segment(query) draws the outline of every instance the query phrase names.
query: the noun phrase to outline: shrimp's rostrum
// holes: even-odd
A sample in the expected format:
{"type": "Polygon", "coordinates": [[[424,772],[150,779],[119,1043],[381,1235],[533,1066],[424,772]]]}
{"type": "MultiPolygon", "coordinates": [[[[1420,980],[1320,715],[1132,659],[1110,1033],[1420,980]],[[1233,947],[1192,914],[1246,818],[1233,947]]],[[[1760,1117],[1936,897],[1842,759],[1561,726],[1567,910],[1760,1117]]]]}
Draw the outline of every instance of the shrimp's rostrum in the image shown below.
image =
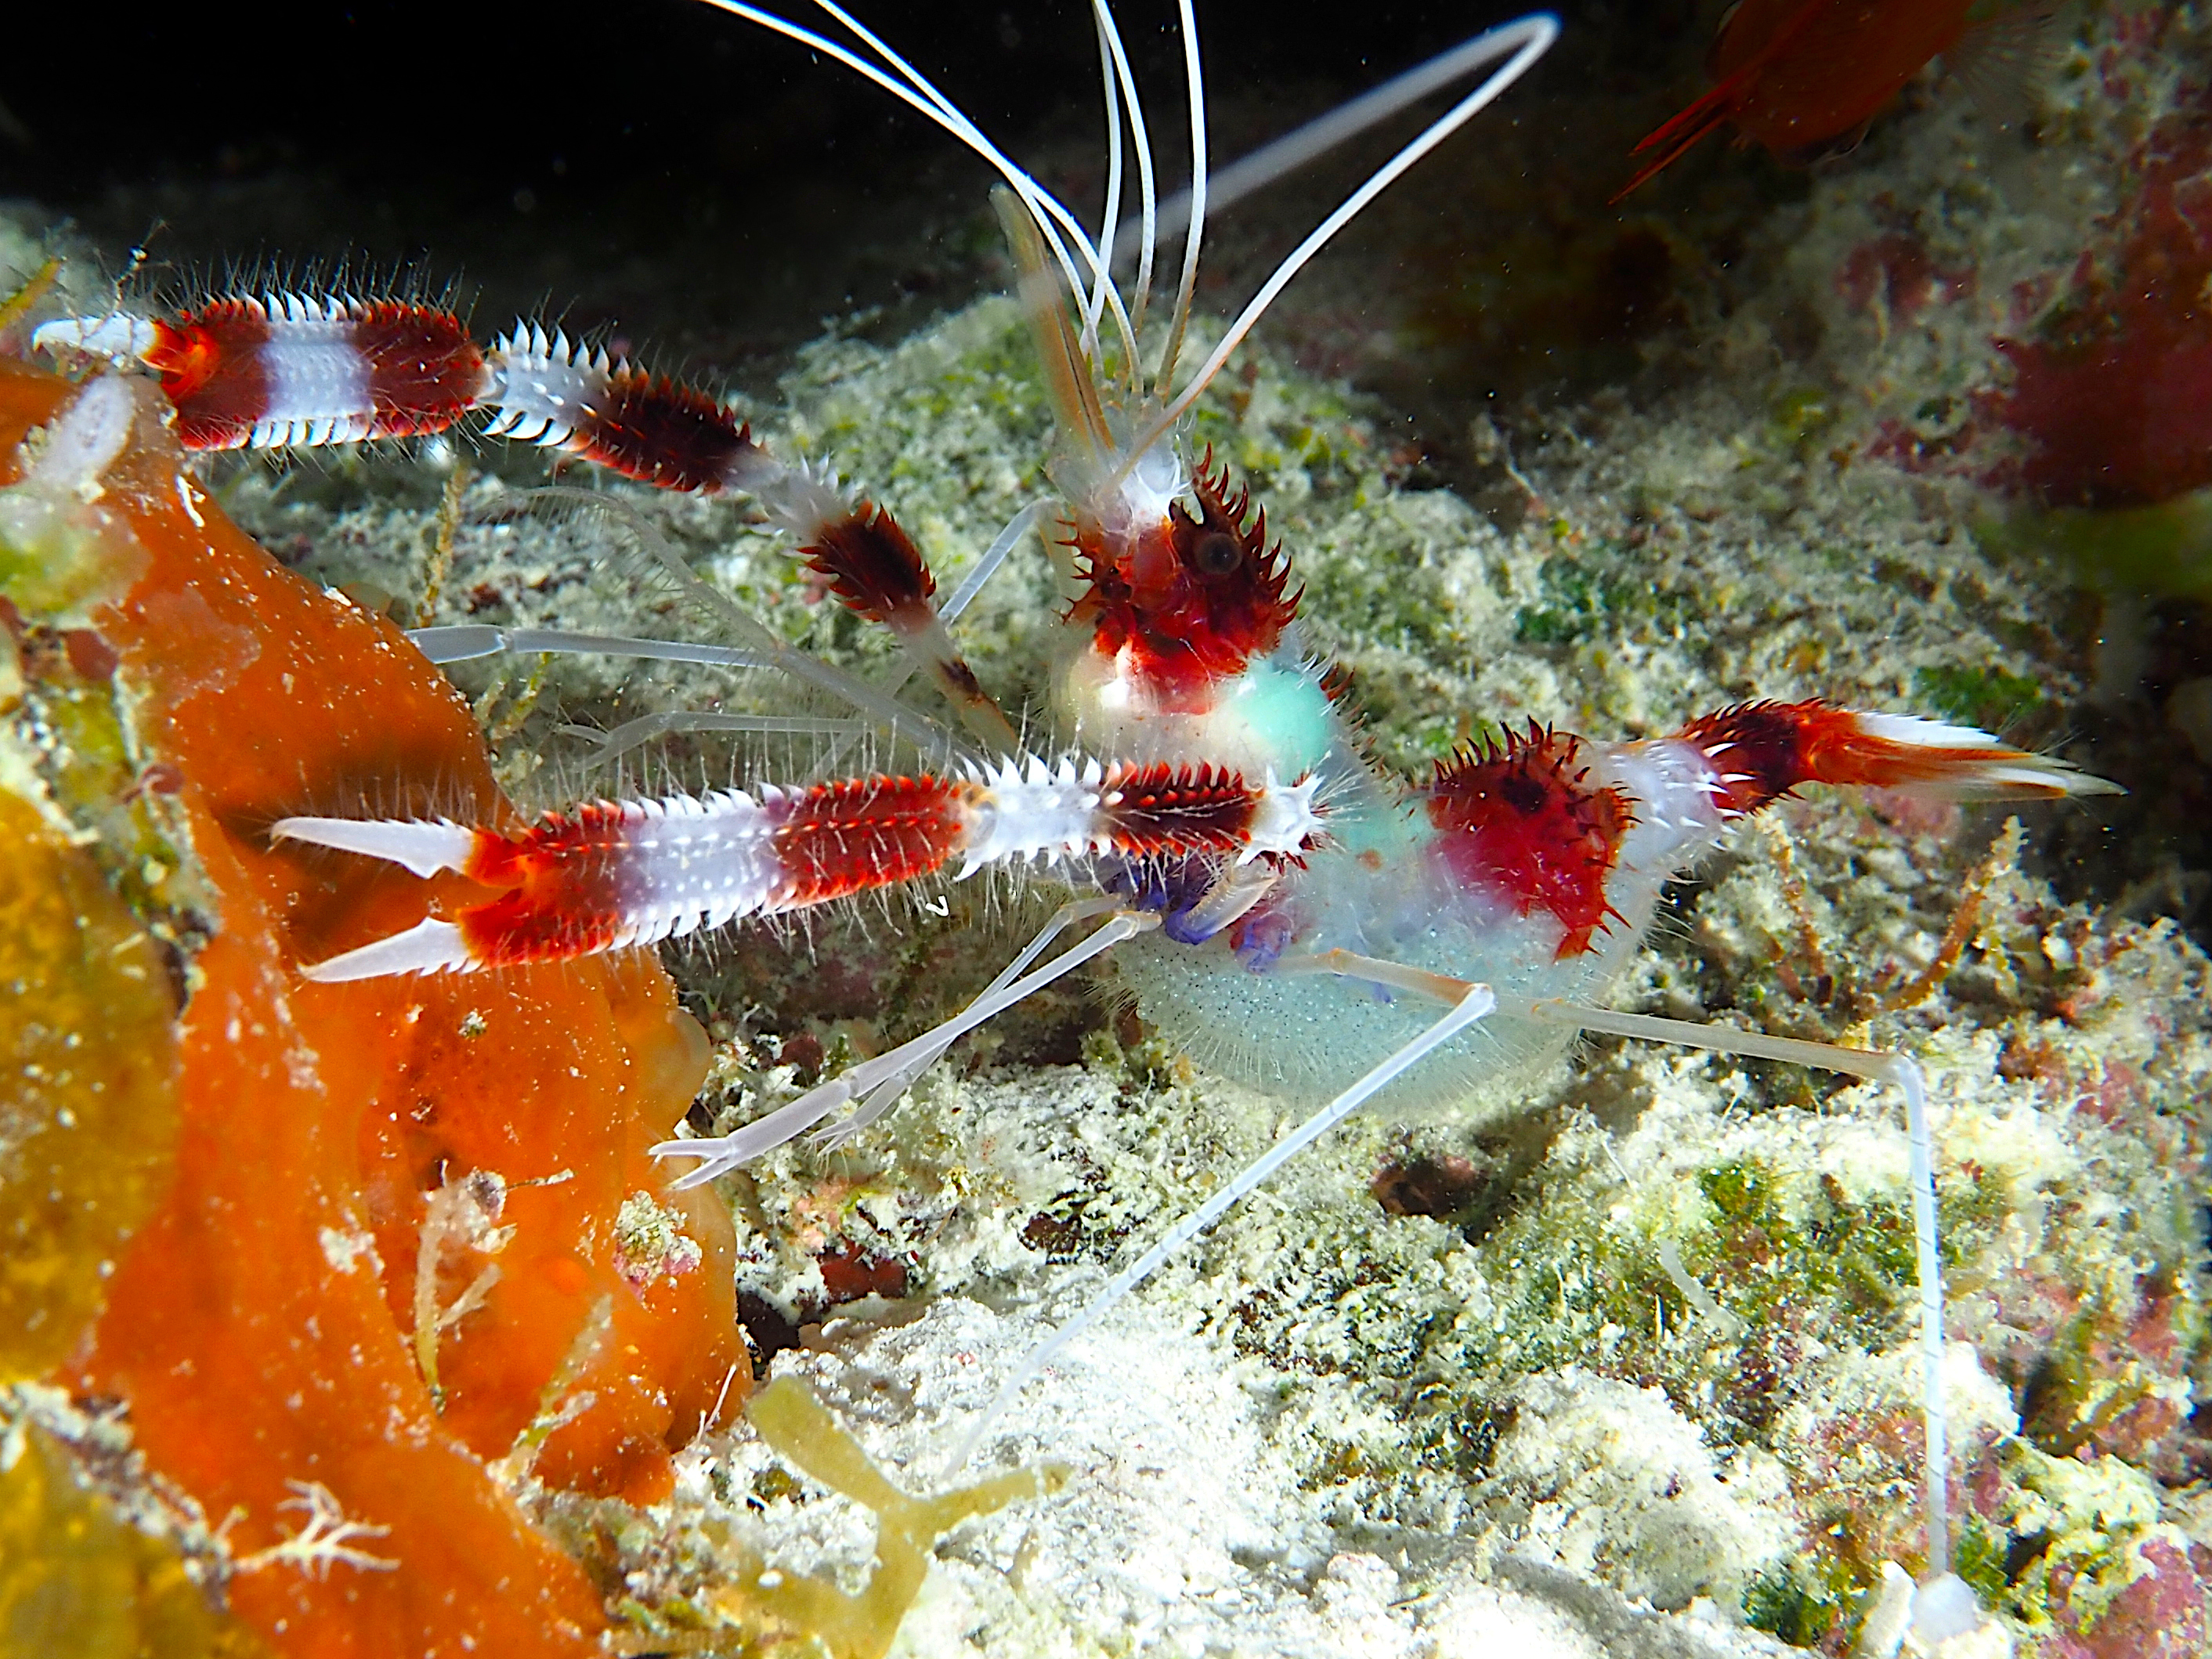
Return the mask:
{"type": "MultiPolygon", "coordinates": [[[[1104,957],[1160,1033],[1239,1079],[1318,1110],[1131,1268],[1073,1323],[1086,1328],[1164,1257],[1358,1106],[1440,1107],[1531,1075],[1592,1030],[1818,1066],[1894,1085],[1911,1117],[1926,1417],[1926,1528],[1917,1615],[1930,1632],[1972,1623],[1948,1566],[1937,1242],[1919,1075],[1908,1057],[1609,1012],[1658,916],[1663,890],[1752,817],[1813,784],[1947,801],[2094,795],[2111,785],[1970,726],[1802,696],[1674,710],[1644,738],[1579,738],[1535,719],[1464,743],[1420,775],[1386,769],[1346,709],[1325,653],[1302,626],[1298,563],[1248,480],[1193,436],[1193,408],[1285,282],[1359,208],[1533,65],[1558,27],[1540,15],[1480,38],[1457,71],[1486,77],[1334,213],[1202,352],[1189,313],[1205,212],[1203,97],[1193,43],[1188,106],[1201,167],[1173,237],[1163,230],[1149,151],[1136,146],[1141,223],[1122,224],[1122,131],[1137,100],[1109,10],[1098,11],[1114,160],[1104,222],[1090,228],[1006,158],[915,70],[850,22],[825,38],[739,3],[721,8],[828,54],[904,101],[988,161],[1053,416],[1048,502],[1016,520],[998,555],[1033,525],[1073,595],[1054,634],[1048,708],[1010,717],[954,642],[956,613],[893,503],[864,495],[714,398],[526,321],[484,346],[441,307],[386,295],[233,293],[175,311],[50,319],[36,339],[55,354],[136,359],[160,374],[188,447],[306,447],[465,428],[557,448],[641,484],[744,502],[850,612],[886,630],[901,658],[896,679],[870,678],[799,653],[687,569],[672,579],[730,631],[726,646],[453,624],[418,634],[436,660],[499,650],[627,653],[799,678],[851,710],[811,724],[834,757],[855,722],[874,732],[872,764],[704,793],[584,802],[524,830],[343,815],[312,801],[272,827],[276,839],[466,878],[465,890],[411,928],[300,966],[310,980],[465,971],[633,948],[878,890],[1023,867],[1067,890],[1067,905],[965,1012],[719,1137],[678,1136],[658,1149],[701,1183],[841,1113],[846,1139],[881,1116],[959,1036],[1063,974],[1104,957]],[[898,695],[914,673],[933,678],[943,703],[898,695]],[[1180,276],[1156,303],[1155,268],[1180,276]]],[[[1030,1382],[1066,1331],[1004,1378],[1001,1404],[1030,1382]]]]}

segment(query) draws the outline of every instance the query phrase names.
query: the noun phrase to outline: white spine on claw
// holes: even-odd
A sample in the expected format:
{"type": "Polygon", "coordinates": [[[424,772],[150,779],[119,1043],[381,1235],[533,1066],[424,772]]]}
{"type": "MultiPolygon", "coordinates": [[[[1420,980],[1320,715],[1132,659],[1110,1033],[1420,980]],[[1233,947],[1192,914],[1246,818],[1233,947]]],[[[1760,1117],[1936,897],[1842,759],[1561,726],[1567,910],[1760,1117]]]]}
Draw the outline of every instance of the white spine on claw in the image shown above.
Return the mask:
{"type": "Polygon", "coordinates": [[[459,927],[432,917],[408,930],[316,963],[301,965],[302,977],[320,983],[340,982],[400,975],[453,971],[474,973],[481,965],[470,954],[459,927]]]}
{"type": "Polygon", "coordinates": [[[515,328],[495,341],[486,355],[492,385],[484,401],[497,410],[486,434],[556,448],[570,442],[579,425],[589,419],[619,366],[603,351],[587,352],[558,331],[550,335],[539,325],[519,321],[515,328]]]}
{"type": "Polygon", "coordinates": [[[477,832],[447,820],[422,821],[294,817],[278,821],[270,830],[272,840],[297,842],[378,858],[405,867],[417,876],[427,878],[441,871],[465,871],[475,847],[477,832]]]}
{"type": "Polygon", "coordinates": [[[753,465],[752,476],[731,481],[738,486],[752,491],[769,516],[803,547],[817,540],[825,527],[854,513],[856,504],[828,463],[803,461],[788,468],[778,465],[762,455],[753,465]]]}

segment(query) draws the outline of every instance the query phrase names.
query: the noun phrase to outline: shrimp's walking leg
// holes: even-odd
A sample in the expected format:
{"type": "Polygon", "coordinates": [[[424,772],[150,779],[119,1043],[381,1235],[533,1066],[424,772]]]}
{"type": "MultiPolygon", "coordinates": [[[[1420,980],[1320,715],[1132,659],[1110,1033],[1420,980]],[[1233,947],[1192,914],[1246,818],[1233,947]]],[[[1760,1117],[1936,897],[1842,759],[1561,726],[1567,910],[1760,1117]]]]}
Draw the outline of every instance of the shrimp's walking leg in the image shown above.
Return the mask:
{"type": "MultiPolygon", "coordinates": [[[[907,1090],[943,1056],[958,1034],[945,1036],[942,1026],[927,1036],[927,1047],[909,1064],[878,1083],[848,1117],[817,1133],[817,1144],[825,1151],[837,1150],[882,1117],[907,1090]]],[[[1020,975],[1054,939],[1066,927],[1092,917],[1109,914],[1121,908],[1120,899],[1102,896],[1073,901],[1062,906],[1017,957],[1008,963],[981,994],[979,1000],[999,994],[1020,975]]]]}
{"type": "MultiPolygon", "coordinates": [[[[744,669],[777,669],[785,665],[778,657],[761,651],[680,641],[555,629],[503,628],[483,624],[455,624],[413,629],[407,637],[432,663],[441,665],[510,653],[617,656],[744,669]]],[[[603,764],[656,737],[680,730],[808,734],[848,738],[872,729],[868,722],[824,716],[738,714],[707,712],[678,711],[641,717],[609,731],[570,723],[554,727],[556,732],[586,740],[595,747],[588,764],[603,764]]]]}
{"type": "MultiPolygon", "coordinates": [[[[1655,1017],[1618,1012],[1555,999],[1510,1000],[1498,1005],[1504,1016],[1726,1054],[1794,1063],[1891,1085],[1903,1096],[1906,1113],[1918,1297],[1924,1433],[1923,1494],[1929,1577],[1913,1594],[1911,1626],[1928,1643],[1975,1626],[1982,1617],[1972,1591],[1950,1571],[1948,1422],[1942,1382],[1944,1322],[1933,1168],[1933,1146],[1922,1072],[1908,1056],[1655,1017]]],[[[1336,950],[1278,963],[1278,971],[1324,971],[1370,981],[1446,1000],[1468,983],[1336,950]]]]}
{"type": "MultiPolygon", "coordinates": [[[[1010,553],[1055,504],[1051,497],[1030,503],[1015,514],[937,611],[940,633],[956,621],[1005,562],[1010,553]]],[[[902,664],[884,684],[884,696],[894,697],[917,670],[925,665],[923,659],[908,650],[902,664]]],[[[831,749],[823,765],[833,769],[848,749],[848,740],[842,740],[831,749]]],[[[1047,537],[1048,547],[1058,553],[1058,544],[1047,537]]]]}
{"type": "MultiPolygon", "coordinates": [[[[611,655],[741,669],[794,670],[797,648],[732,647],[702,643],[536,629],[504,629],[482,623],[423,627],[410,631],[409,638],[433,663],[444,664],[507,653],[611,655]]],[[[557,728],[562,734],[586,738],[596,747],[591,763],[602,764],[656,737],[677,731],[807,732],[843,739],[831,752],[830,765],[867,726],[849,720],[801,716],[759,716],[677,712],[643,717],[606,732],[573,725],[557,728]]],[[[923,624],[915,635],[941,647],[955,678],[966,668],[953,651],[945,627],[960,615],[1052,503],[1041,500],[1017,513],[935,616],[934,625],[923,624]]],[[[933,659],[902,634],[906,661],[878,690],[820,664],[809,678],[838,675],[834,689],[888,724],[894,710],[907,726],[929,730],[927,720],[892,701],[908,679],[933,659]]],[[[626,513],[627,524],[659,564],[667,565],[673,557],[649,527],[626,513]]],[[[546,488],[531,499],[568,502],[582,495],[593,508],[607,511],[618,504],[583,492],[546,488]]],[[[982,715],[982,732],[995,747],[1012,732],[1002,716],[982,715]]]]}
{"type": "MultiPolygon", "coordinates": [[[[551,485],[530,492],[524,504],[560,504],[604,514],[629,532],[678,595],[740,641],[744,654],[765,658],[769,665],[836,696],[867,714],[887,737],[903,738],[929,753],[956,753],[960,750],[951,734],[938,723],[860,678],[788,644],[732,598],[697,576],[659,531],[620,498],[599,493],[551,485]]],[[[726,647],[706,647],[707,653],[685,657],[672,641],[664,653],[672,660],[694,660],[714,665],[748,665],[719,655],[726,647]]],[[[781,476],[800,481],[825,500],[842,500],[800,469],[781,476]]],[[[663,729],[683,729],[673,721],[663,729]]]]}
{"type": "Polygon", "coordinates": [[[432,664],[441,665],[506,653],[542,653],[617,656],[744,669],[775,669],[784,666],[779,655],[764,651],[617,635],[465,623],[425,627],[409,630],[408,639],[432,664]]]}
{"type": "Polygon", "coordinates": [[[990,750],[1013,754],[1021,745],[1012,724],[979,684],[932,603],[936,580],[921,553],[887,507],[864,498],[851,501],[826,478],[802,468],[790,470],[781,486],[761,486],[756,492],[773,518],[794,537],[799,558],[851,612],[890,631],[909,663],[928,672],[975,736],[990,750]]]}
{"type": "MultiPolygon", "coordinates": [[[[699,1186],[793,1138],[840,1108],[887,1082],[930,1064],[953,1040],[1116,945],[1160,925],[1157,915],[1121,910],[1084,941],[1030,972],[979,997],[959,1014],[919,1037],[858,1065],[763,1117],[729,1134],[709,1139],[675,1139],[658,1144],[649,1150],[659,1158],[696,1158],[701,1162],[671,1184],[673,1191],[699,1186]]],[[[1040,939],[1048,939],[1060,924],[1057,918],[1040,939]]]]}
{"type": "Polygon", "coordinates": [[[1905,1104],[1917,1276],[1925,1433],[1924,1494],[1929,1563],[1932,1574],[1947,1575],[1949,1568],[1947,1419],[1942,1389],[1944,1322],[1933,1170],[1934,1155],[1923,1073],[1914,1060],[1897,1052],[1873,1051],[1691,1022],[1614,1012],[1547,998],[1507,1011],[1531,1019],[1586,1030],[1747,1057],[1798,1064],[1888,1085],[1898,1090],[1905,1104]]]}
{"type": "Polygon", "coordinates": [[[1139,1260],[1120,1272],[1078,1314],[1026,1353],[961,1443],[949,1467],[959,1468],[1020,1393],[1067,1344],[1095,1326],[1120,1301],[1179,1250],[1377,1092],[1467,1028],[1492,1012],[1497,1003],[1488,986],[1455,981],[1460,988],[1447,1014],[1393,1054],[1258,1158],[1163,1237],[1139,1260]]]}

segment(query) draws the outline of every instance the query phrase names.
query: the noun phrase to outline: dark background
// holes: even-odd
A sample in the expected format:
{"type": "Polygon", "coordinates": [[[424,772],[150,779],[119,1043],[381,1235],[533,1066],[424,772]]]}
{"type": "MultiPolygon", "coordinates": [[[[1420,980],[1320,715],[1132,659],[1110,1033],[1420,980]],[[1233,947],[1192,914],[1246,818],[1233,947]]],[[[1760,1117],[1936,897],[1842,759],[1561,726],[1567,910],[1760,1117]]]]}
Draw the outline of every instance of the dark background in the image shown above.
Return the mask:
{"type": "MultiPolygon", "coordinates": [[[[33,199],[113,258],[144,243],[156,283],[220,283],[236,263],[402,270],[435,288],[459,276],[489,327],[517,310],[549,308],[586,326],[614,321],[678,357],[743,381],[838,310],[942,308],[992,276],[953,234],[981,210],[987,170],[877,89],[749,24],[686,0],[528,5],[504,0],[341,5],[289,9],[40,6],[13,21],[0,76],[0,197],[33,199]]],[[[1081,173],[1098,155],[1098,82],[1088,9],[1075,3],[896,0],[858,9],[1014,153],[1094,212],[1081,173]]],[[[1224,160],[1493,22],[1518,15],[1510,4],[1387,0],[1347,7],[1207,0],[1198,8],[1224,160]]],[[[1586,147],[1592,122],[1630,136],[1693,94],[1718,5],[1701,0],[1570,0],[1565,40],[1515,98],[1513,120],[1540,149],[1586,147]]],[[[1161,133],[1163,172],[1181,182],[1180,63],[1173,0],[1135,0],[1118,10],[1161,133]]],[[[1455,141],[1462,164],[1480,155],[1479,135],[1455,141]]],[[[1368,165],[1388,153],[1388,133],[1369,143],[1368,165]]]]}

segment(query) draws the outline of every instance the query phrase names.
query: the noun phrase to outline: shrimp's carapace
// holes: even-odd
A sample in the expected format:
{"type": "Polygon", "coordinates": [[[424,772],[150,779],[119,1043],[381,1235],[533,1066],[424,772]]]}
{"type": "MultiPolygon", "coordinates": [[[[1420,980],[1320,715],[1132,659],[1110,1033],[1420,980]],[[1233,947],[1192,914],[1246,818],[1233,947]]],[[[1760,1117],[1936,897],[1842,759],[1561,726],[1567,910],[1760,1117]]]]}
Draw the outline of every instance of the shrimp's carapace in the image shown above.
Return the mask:
{"type": "Polygon", "coordinates": [[[1265,512],[1252,512],[1248,489],[1230,495],[1226,471],[1212,471],[1210,454],[1189,481],[1196,512],[1173,500],[1156,523],[1116,538],[1079,520],[1074,544],[1088,588],[1070,611],[1069,622],[1091,629],[1091,653],[1112,665],[1127,700],[1142,708],[1169,714],[1204,714],[1220,684],[1241,673],[1253,659],[1272,653],[1296,614],[1300,594],[1286,591],[1290,568],[1279,546],[1267,544],[1265,512]]]}
{"type": "Polygon", "coordinates": [[[2046,22],[2045,9],[2009,0],[1743,0],[1726,15],[1708,59],[1711,88],[1637,144],[1635,154],[1652,157],[1614,198],[1617,202],[1663,170],[1724,122],[1784,159],[1811,158],[1857,134],[1934,57],[1959,54],[1962,46],[1989,45],[1992,56],[2026,60],[2016,46],[2046,22]]]}

